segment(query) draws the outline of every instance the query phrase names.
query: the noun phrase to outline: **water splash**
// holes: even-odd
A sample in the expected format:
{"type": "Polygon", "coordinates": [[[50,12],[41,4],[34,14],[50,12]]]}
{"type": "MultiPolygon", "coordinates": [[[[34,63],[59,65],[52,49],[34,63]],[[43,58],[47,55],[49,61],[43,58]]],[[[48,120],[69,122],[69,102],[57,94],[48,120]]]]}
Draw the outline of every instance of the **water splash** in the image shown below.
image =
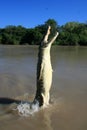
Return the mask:
{"type": "Polygon", "coordinates": [[[31,103],[27,102],[23,103],[22,101],[20,104],[18,104],[16,109],[14,110],[17,110],[19,115],[22,116],[28,117],[29,115],[33,115],[34,113],[39,111],[39,102],[37,100],[35,103],[31,103]]]}

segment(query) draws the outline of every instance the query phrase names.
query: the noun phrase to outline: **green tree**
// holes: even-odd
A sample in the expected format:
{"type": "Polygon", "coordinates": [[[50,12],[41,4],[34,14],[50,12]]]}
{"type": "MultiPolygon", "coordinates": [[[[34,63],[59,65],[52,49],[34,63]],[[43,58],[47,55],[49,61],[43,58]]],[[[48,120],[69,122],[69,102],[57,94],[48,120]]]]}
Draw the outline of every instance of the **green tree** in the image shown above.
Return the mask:
{"type": "MultiPolygon", "coordinates": [[[[59,30],[59,27],[56,21],[54,19],[48,19],[47,21],[45,21],[45,23],[41,25],[39,25],[37,27],[34,28],[37,29],[39,33],[40,32],[42,36],[41,37],[42,37],[42,40],[45,34],[46,34],[46,33],[48,26],[51,26],[51,34],[50,34],[49,39],[51,39],[55,35],[56,31],[58,31],[59,30]]],[[[55,44],[58,44],[55,42],[55,44]]],[[[56,40],[56,41],[58,41],[56,40]]]]}
{"type": "Polygon", "coordinates": [[[78,28],[79,24],[78,22],[69,22],[67,23],[61,27],[61,31],[62,30],[60,34],[61,35],[60,40],[60,44],[63,45],[78,45],[79,43],[79,36],[77,32],[77,29],[75,28],[78,28]]]}
{"type": "Polygon", "coordinates": [[[59,26],[57,22],[53,19],[48,19],[44,24],[36,26],[35,28],[26,28],[19,25],[20,26],[14,26],[10,25],[5,27],[6,28],[0,29],[0,44],[10,44],[14,45],[23,44],[36,45],[40,44],[40,43],[42,40],[44,36],[49,25],[51,26],[51,34],[49,38],[50,40],[56,32],[57,30],[59,33],[59,35],[57,39],[56,40],[55,44],[58,45],[87,45],[87,22],[85,23],[73,22],[69,22],[61,26],[59,26]]]}
{"type": "Polygon", "coordinates": [[[35,29],[28,29],[25,34],[22,38],[20,42],[20,44],[24,44],[37,45],[39,44],[42,38],[42,34],[39,32],[37,28],[35,29]]]}
{"type": "Polygon", "coordinates": [[[2,36],[1,43],[5,45],[9,45],[7,44],[13,45],[14,43],[14,42],[10,36],[6,33],[3,33],[2,36]]]}
{"type": "Polygon", "coordinates": [[[1,30],[3,29],[0,29],[0,44],[2,44],[1,41],[2,41],[2,37],[1,33],[2,31],[1,30]]]}
{"type": "Polygon", "coordinates": [[[1,43],[4,44],[10,44],[14,45],[15,44],[19,44],[20,41],[22,36],[23,36],[26,30],[25,28],[21,26],[16,26],[18,27],[10,25],[8,26],[7,26],[3,29],[0,30],[1,43]]]}
{"type": "Polygon", "coordinates": [[[57,30],[58,32],[58,27],[59,27],[57,23],[54,19],[49,19],[45,22],[45,26],[48,27],[50,24],[51,28],[51,34],[49,38],[53,37],[55,34],[57,30]]]}

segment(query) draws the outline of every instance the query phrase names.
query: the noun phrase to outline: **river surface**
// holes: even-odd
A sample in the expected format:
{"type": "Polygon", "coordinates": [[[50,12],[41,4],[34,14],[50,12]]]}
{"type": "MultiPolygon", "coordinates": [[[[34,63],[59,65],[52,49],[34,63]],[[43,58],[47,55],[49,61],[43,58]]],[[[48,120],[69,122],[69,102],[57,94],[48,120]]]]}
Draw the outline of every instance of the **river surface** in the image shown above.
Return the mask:
{"type": "Polygon", "coordinates": [[[53,69],[53,79],[51,91],[51,101],[50,105],[46,108],[40,110],[32,115],[28,117],[22,117],[17,114],[14,109],[15,108],[13,102],[11,105],[11,99],[17,99],[29,101],[33,101],[35,95],[36,89],[36,70],[38,51],[38,47],[26,46],[0,46],[0,130],[87,130],[87,47],[59,47],[53,46],[51,52],[52,63],[53,69]]]}

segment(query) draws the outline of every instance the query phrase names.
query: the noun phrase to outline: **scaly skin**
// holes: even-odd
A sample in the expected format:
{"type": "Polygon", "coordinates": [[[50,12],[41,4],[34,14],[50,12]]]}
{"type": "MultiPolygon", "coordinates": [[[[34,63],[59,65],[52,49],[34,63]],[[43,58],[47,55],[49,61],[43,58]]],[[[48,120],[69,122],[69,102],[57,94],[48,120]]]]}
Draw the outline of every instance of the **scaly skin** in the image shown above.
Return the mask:
{"type": "Polygon", "coordinates": [[[49,41],[48,42],[48,37],[50,34],[51,27],[49,25],[47,32],[47,33],[44,38],[44,39],[39,47],[38,59],[37,70],[37,89],[35,99],[34,101],[38,101],[39,102],[39,106],[45,106],[49,104],[50,96],[50,92],[52,81],[52,70],[51,59],[50,52],[52,43],[55,41],[59,33],[57,32],[53,38],[49,41]]]}

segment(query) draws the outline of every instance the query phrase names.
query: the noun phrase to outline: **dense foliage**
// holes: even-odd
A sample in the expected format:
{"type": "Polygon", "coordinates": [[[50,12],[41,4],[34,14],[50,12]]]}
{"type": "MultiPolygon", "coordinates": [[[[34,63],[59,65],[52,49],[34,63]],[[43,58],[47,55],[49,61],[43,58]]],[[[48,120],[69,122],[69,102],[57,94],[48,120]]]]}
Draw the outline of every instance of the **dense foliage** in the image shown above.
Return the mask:
{"type": "Polygon", "coordinates": [[[0,31],[0,44],[9,45],[21,45],[19,44],[23,45],[27,44],[32,45],[36,45],[40,44],[40,43],[44,36],[46,32],[48,26],[51,25],[52,29],[51,28],[51,33],[50,38],[54,35],[56,31],[59,31],[59,36],[56,41],[55,44],[58,45],[87,45],[87,23],[71,22],[69,22],[62,26],[59,26],[55,20],[53,19],[48,19],[44,24],[36,26],[35,28],[27,28],[20,26],[15,26],[9,25],[11,26],[6,26],[5,28],[1,28],[0,31]]]}

